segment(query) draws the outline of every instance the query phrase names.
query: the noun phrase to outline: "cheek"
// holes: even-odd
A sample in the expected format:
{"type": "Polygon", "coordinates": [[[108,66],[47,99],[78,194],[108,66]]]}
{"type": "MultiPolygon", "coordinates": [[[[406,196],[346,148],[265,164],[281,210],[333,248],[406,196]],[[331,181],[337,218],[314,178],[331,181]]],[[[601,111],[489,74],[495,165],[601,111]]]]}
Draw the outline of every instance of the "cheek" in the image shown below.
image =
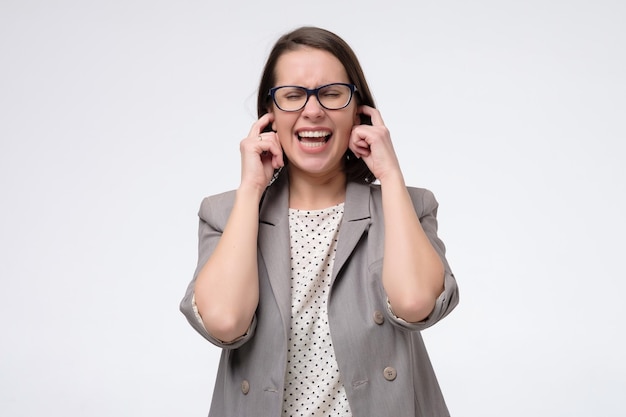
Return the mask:
{"type": "Polygon", "coordinates": [[[279,137],[285,137],[290,136],[290,131],[289,127],[285,126],[285,124],[278,123],[274,122],[273,125],[273,130],[279,134],[279,137]]]}
{"type": "Polygon", "coordinates": [[[338,128],[342,131],[343,134],[349,136],[351,133],[354,126],[360,124],[360,120],[359,115],[355,114],[353,115],[349,115],[337,123],[338,128]]]}
{"type": "Polygon", "coordinates": [[[276,116],[274,121],[272,123],[272,129],[275,131],[283,133],[283,134],[290,133],[294,126],[297,117],[289,117],[293,115],[287,114],[281,114],[280,116],[276,116]]]}

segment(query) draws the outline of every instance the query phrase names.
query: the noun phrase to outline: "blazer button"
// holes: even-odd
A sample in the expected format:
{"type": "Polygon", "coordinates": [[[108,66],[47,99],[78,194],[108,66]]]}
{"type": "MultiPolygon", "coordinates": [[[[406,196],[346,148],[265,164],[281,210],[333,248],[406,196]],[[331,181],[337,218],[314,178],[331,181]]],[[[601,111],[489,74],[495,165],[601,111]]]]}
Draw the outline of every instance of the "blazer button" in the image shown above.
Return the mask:
{"type": "Polygon", "coordinates": [[[247,380],[243,380],[243,381],[241,384],[241,390],[244,395],[247,394],[248,394],[250,387],[249,383],[247,380]]]}
{"type": "Polygon", "coordinates": [[[396,379],[397,373],[396,369],[392,367],[386,367],[383,371],[384,378],[389,381],[392,381],[396,379]]]}
{"type": "Polygon", "coordinates": [[[375,323],[379,325],[383,324],[384,320],[384,316],[382,312],[378,310],[376,310],[373,315],[373,319],[375,323]]]}

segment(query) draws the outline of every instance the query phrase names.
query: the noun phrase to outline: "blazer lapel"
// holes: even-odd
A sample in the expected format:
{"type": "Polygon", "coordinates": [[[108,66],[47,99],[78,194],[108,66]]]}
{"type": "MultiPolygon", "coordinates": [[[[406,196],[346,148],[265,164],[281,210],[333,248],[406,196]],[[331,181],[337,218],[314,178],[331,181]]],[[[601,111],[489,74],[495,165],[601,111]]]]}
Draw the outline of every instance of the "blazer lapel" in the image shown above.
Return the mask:
{"type": "MultiPolygon", "coordinates": [[[[287,173],[283,173],[267,190],[259,211],[259,236],[258,241],[259,249],[266,268],[270,284],[282,318],[284,326],[289,326],[291,311],[290,266],[290,243],[288,217],[289,198],[287,173]]],[[[331,280],[331,287],[338,274],[364,233],[369,227],[371,218],[369,201],[370,195],[370,186],[366,184],[361,184],[349,182],[347,186],[343,220],[340,226],[337,251],[335,255],[334,268],[331,280]]]]}
{"type": "Polygon", "coordinates": [[[270,284],[282,318],[284,326],[288,326],[291,314],[290,261],[290,243],[288,219],[288,186],[287,173],[283,172],[272,185],[267,188],[265,197],[260,205],[259,214],[259,225],[258,246],[266,268],[270,284]]]}
{"type": "Polygon", "coordinates": [[[338,241],[338,245],[335,257],[331,285],[333,284],[339,272],[347,260],[361,238],[363,234],[369,227],[371,218],[369,201],[370,193],[370,186],[366,184],[361,184],[353,182],[349,182],[347,186],[343,220],[340,227],[338,241]]]}

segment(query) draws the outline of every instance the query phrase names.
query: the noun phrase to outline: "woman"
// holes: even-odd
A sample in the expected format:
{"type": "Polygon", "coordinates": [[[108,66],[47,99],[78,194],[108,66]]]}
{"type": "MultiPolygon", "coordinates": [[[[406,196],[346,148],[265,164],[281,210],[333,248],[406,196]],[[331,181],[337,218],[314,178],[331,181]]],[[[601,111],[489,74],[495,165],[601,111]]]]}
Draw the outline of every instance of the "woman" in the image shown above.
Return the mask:
{"type": "Polygon", "coordinates": [[[374,103],[359,63],[351,48],[335,34],[319,28],[302,27],[278,39],[265,66],[258,93],[258,119],[241,143],[241,181],[238,190],[206,198],[200,207],[199,258],[196,272],[180,307],[198,333],[223,349],[209,416],[269,416],[449,416],[419,332],[445,317],[458,303],[457,285],[444,256],[445,248],[437,236],[437,201],[428,190],[406,187],[388,131],[374,103]]]}

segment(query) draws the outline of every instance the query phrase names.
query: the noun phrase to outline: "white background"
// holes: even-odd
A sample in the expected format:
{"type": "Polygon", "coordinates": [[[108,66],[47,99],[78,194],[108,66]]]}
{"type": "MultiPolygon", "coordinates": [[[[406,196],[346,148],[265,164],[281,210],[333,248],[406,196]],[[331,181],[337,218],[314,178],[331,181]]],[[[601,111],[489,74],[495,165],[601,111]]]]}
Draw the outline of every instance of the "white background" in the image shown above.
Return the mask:
{"type": "Polygon", "coordinates": [[[348,40],[360,58],[378,106],[392,134],[408,184],[433,189],[440,203],[440,231],[461,290],[461,304],[450,317],[423,333],[453,417],[623,416],[626,387],[624,280],[626,93],[626,4],[622,1],[372,1],[346,2],[139,0],[80,1],[0,0],[0,416],[205,416],[208,410],[219,351],[193,332],[177,308],[196,264],[197,209],[203,196],[237,187],[239,176],[238,145],[255,119],[255,93],[264,60],[277,36],[304,23],[328,28],[348,40]]]}

